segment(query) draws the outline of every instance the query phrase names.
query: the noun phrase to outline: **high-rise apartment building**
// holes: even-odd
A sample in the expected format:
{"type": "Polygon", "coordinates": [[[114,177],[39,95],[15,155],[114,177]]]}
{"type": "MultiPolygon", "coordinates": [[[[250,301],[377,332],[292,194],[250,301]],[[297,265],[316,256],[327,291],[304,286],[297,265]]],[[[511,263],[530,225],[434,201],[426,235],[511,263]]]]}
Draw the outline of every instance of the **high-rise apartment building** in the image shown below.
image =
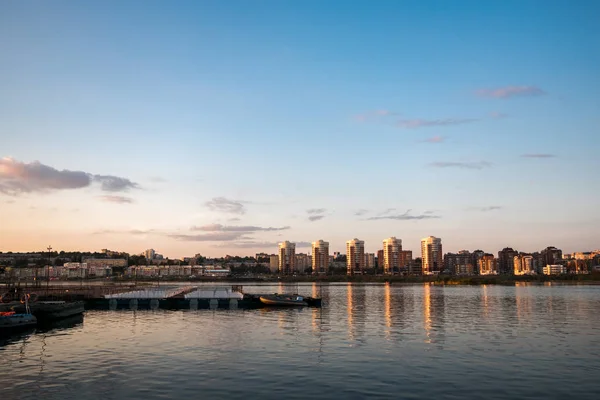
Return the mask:
{"type": "Polygon", "coordinates": [[[471,254],[471,264],[473,265],[474,269],[474,273],[479,273],[479,268],[478,270],[479,263],[479,259],[485,255],[484,251],[479,249],[474,251],[471,254]]]}
{"type": "Polygon", "coordinates": [[[329,267],[329,243],[322,240],[319,240],[312,243],[312,274],[327,274],[329,267]]]}
{"type": "Polygon", "coordinates": [[[279,243],[279,273],[286,275],[296,272],[295,244],[288,241],[283,241],[285,242],[279,243]]]}
{"type": "Polygon", "coordinates": [[[375,262],[375,254],[373,253],[365,253],[365,268],[368,269],[372,269],[376,267],[375,262]]]}
{"type": "Polygon", "coordinates": [[[148,260],[152,260],[155,259],[156,255],[156,253],[154,249],[148,249],[144,251],[145,252],[141,254],[148,260]]]}
{"type": "Polygon", "coordinates": [[[309,255],[304,253],[300,253],[295,255],[295,269],[297,272],[304,273],[308,270],[312,271],[312,257],[309,255]]]}
{"type": "Polygon", "coordinates": [[[359,274],[363,274],[365,269],[365,262],[364,241],[355,238],[346,242],[347,246],[347,275],[359,274]]]}
{"type": "Polygon", "coordinates": [[[379,271],[379,272],[383,271],[384,255],[384,251],[382,250],[378,250],[377,253],[377,267],[379,271]]]}
{"type": "Polygon", "coordinates": [[[279,267],[279,256],[277,255],[270,255],[269,258],[269,268],[272,274],[278,271],[279,267]]]}
{"type": "Polygon", "coordinates": [[[534,260],[533,256],[526,254],[519,254],[513,258],[514,271],[514,275],[530,275],[535,273],[534,260]]]}
{"type": "Polygon", "coordinates": [[[470,252],[466,250],[462,250],[457,253],[446,253],[444,256],[444,269],[452,273],[459,275],[468,275],[473,274],[474,268],[472,261],[472,256],[470,252]]]}
{"type": "Polygon", "coordinates": [[[412,259],[412,251],[410,250],[402,250],[399,255],[399,267],[402,268],[407,268],[411,265],[412,259]]]}
{"type": "Polygon", "coordinates": [[[505,248],[498,252],[498,268],[500,274],[512,274],[514,270],[514,257],[518,255],[518,251],[516,251],[511,248],[505,248]]]}
{"type": "Polygon", "coordinates": [[[430,236],[421,240],[422,269],[424,275],[438,274],[443,269],[443,256],[441,239],[433,236],[430,236]]]}
{"type": "Polygon", "coordinates": [[[395,237],[391,237],[383,240],[383,247],[384,257],[383,270],[384,274],[392,275],[395,272],[399,272],[400,264],[399,265],[400,257],[400,253],[402,250],[402,240],[395,237]]]}
{"type": "Polygon", "coordinates": [[[491,254],[485,254],[479,258],[478,263],[479,275],[498,275],[498,268],[497,259],[491,254]]]}
{"type": "Polygon", "coordinates": [[[542,263],[543,261],[543,266],[548,265],[555,265],[562,261],[562,250],[556,248],[551,246],[552,247],[548,247],[541,251],[542,263]]]}

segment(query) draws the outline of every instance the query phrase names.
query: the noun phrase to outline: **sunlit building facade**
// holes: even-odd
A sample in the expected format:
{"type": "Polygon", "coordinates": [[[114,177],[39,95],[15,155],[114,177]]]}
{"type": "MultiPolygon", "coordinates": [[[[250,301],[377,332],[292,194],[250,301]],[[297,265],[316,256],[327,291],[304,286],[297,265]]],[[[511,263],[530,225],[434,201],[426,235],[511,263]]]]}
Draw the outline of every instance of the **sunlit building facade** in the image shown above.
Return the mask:
{"type": "Polygon", "coordinates": [[[327,274],[329,265],[329,243],[322,240],[319,240],[312,243],[312,274],[327,274]]]}
{"type": "Polygon", "coordinates": [[[295,273],[296,271],[295,243],[292,243],[288,241],[283,241],[285,242],[279,243],[279,273],[286,275],[295,273]]]}
{"type": "Polygon", "coordinates": [[[363,274],[365,269],[365,254],[364,241],[355,238],[346,242],[347,248],[347,274],[350,275],[359,274],[363,274]]]}
{"type": "Polygon", "coordinates": [[[443,269],[443,256],[441,239],[433,236],[430,236],[421,240],[422,267],[422,271],[424,275],[438,274],[443,269]]]}
{"type": "Polygon", "coordinates": [[[402,240],[395,237],[391,237],[383,240],[383,251],[384,257],[383,270],[384,274],[390,275],[394,273],[399,271],[400,252],[402,251],[402,240]]]}

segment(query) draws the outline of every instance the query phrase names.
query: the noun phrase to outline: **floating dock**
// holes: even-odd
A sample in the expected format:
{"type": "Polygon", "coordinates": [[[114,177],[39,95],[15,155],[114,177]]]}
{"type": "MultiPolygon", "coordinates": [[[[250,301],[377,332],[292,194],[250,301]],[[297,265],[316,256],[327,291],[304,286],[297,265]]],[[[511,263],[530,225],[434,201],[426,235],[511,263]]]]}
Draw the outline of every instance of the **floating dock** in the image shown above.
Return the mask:
{"type": "MultiPolygon", "coordinates": [[[[265,294],[247,294],[235,289],[223,288],[209,288],[201,287],[188,288],[171,291],[158,291],[154,290],[126,292],[113,295],[108,295],[103,298],[86,299],[86,309],[102,309],[111,310],[126,309],[137,310],[144,309],[155,310],[159,309],[172,310],[224,309],[252,309],[268,307],[259,300],[265,294]]],[[[321,298],[304,297],[309,307],[321,307],[321,298]]]]}
{"type": "MultiPolygon", "coordinates": [[[[40,301],[56,300],[73,302],[78,300],[83,301],[86,310],[156,310],[160,309],[169,310],[227,309],[252,309],[270,307],[260,302],[260,297],[266,294],[252,294],[244,293],[242,286],[218,286],[214,287],[202,285],[168,286],[161,287],[157,286],[147,287],[146,286],[111,286],[30,288],[21,288],[25,292],[35,292],[40,301]]],[[[309,307],[321,307],[321,298],[302,296],[309,307]]]]}

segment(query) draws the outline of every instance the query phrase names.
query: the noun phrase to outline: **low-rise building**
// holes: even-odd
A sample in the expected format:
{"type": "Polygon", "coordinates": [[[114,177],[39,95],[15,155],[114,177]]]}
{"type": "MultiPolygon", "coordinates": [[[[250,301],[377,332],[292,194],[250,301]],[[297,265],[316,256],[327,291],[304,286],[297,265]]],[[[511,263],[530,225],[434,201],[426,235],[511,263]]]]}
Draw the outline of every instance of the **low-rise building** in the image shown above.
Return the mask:
{"type": "Polygon", "coordinates": [[[566,267],[563,265],[551,265],[549,264],[543,267],[543,274],[546,275],[556,275],[565,274],[566,272],[566,267]]]}

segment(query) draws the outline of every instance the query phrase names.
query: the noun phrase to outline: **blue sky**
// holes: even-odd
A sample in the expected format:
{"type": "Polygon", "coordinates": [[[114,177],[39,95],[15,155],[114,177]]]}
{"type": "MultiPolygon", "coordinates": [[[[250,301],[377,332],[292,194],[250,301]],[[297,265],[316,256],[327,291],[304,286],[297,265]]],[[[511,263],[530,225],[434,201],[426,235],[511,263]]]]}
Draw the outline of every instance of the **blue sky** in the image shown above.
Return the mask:
{"type": "Polygon", "coordinates": [[[418,252],[421,236],[440,236],[447,251],[481,248],[492,253],[507,245],[528,252],[553,244],[568,252],[599,248],[598,179],[600,71],[600,3],[556,1],[386,1],[364,2],[204,1],[200,2],[112,1],[90,3],[13,1],[0,3],[0,158],[0,238],[0,251],[44,248],[87,249],[111,248],[135,253],[151,247],[172,257],[196,254],[250,254],[257,251],[275,252],[277,240],[308,242],[321,238],[330,241],[332,250],[343,250],[345,241],[356,236],[366,241],[367,251],[376,251],[387,236],[402,237],[405,248],[418,252]]]}

